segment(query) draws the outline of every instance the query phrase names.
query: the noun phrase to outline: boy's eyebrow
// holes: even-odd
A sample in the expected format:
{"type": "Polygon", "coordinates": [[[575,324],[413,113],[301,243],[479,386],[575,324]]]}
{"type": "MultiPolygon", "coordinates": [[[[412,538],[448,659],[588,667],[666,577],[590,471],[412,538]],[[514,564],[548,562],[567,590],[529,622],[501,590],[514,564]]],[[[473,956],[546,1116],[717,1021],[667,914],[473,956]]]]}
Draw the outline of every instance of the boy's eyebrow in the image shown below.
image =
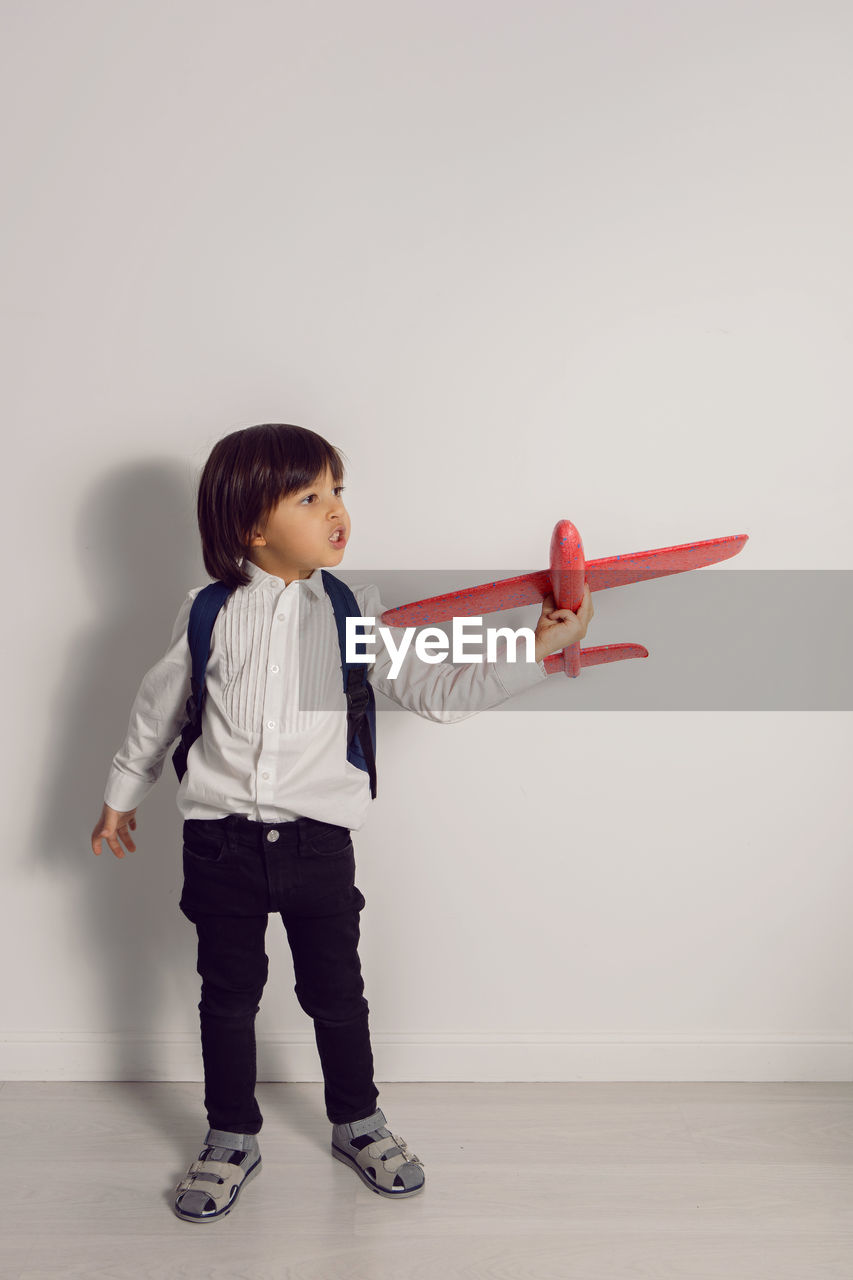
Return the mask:
{"type": "MultiPolygon", "coordinates": [[[[295,491],[298,493],[304,493],[314,491],[321,486],[316,483],[318,482],[312,482],[295,491]]],[[[342,481],[333,481],[332,488],[339,487],[344,482],[342,481]]]]}

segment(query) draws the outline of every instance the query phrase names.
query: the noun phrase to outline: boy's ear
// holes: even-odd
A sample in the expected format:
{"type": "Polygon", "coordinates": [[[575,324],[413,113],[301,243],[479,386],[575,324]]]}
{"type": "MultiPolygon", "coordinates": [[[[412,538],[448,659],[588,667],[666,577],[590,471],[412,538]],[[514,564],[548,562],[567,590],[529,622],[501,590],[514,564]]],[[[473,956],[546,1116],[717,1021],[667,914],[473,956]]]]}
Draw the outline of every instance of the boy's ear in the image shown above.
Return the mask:
{"type": "Polygon", "coordinates": [[[261,513],[258,518],[257,522],[245,536],[244,541],[244,545],[248,547],[255,546],[266,546],[266,541],[264,531],[272,512],[267,511],[261,513]]]}
{"type": "Polygon", "coordinates": [[[243,545],[247,547],[258,545],[266,545],[266,541],[260,528],[256,526],[249,532],[244,534],[243,545]]]}

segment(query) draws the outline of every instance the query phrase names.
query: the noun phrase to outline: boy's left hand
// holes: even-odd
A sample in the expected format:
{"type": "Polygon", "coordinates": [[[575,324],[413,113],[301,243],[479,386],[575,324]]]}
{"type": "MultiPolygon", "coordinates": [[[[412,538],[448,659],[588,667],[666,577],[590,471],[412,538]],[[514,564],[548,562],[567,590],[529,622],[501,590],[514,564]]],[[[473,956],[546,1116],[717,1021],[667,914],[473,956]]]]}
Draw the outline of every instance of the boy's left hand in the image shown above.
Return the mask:
{"type": "Polygon", "coordinates": [[[585,582],[583,599],[576,613],[568,609],[555,609],[553,596],[549,593],[543,600],[541,615],[535,630],[536,643],[535,648],[536,662],[541,661],[547,656],[582,640],[585,636],[594,612],[589,585],[585,582]]]}

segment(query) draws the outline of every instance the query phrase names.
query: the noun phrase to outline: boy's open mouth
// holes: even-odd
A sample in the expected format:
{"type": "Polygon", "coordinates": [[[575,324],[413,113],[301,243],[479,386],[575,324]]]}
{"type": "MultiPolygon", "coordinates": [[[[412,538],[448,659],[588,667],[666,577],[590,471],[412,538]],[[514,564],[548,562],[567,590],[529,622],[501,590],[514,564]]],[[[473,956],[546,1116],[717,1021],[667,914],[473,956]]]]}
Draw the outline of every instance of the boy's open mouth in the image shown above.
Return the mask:
{"type": "Polygon", "coordinates": [[[334,543],[338,542],[345,541],[344,527],[339,525],[330,536],[329,541],[334,543]]]}

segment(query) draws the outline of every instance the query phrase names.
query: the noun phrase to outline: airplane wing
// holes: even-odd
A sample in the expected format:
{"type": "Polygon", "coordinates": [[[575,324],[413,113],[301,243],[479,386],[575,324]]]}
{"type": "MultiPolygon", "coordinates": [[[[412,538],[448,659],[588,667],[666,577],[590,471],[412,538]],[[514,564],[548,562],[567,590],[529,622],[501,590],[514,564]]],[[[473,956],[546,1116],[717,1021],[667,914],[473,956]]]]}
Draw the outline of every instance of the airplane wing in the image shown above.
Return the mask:
{"type": "Polygon", "coordinates": [[[748,539],[748,535],[735,535],[714,539],[588,561],[585,567],[585,579],[592,591],[600,590],[691,570],[722,561],[732,557],[740,551],[748,539]]]}
{"type": "MultiPolygon", "coordinates": [[[[386,610],[379,621],[386,626],[418,626],[444,621],[456,616],[478,616],[531,603],[540,603],[552,591],[550,569],[530,573],[487,583],[386,610]]],[[[748,535],[735,535],[715,539],[588,561],[585,566],[585,578],[591,592],[691,570],[730,558],[740,551],[748,539],[748,535]]],[[[616,658],[600,658],[596,661],[612,661],[616,658]]]]}

